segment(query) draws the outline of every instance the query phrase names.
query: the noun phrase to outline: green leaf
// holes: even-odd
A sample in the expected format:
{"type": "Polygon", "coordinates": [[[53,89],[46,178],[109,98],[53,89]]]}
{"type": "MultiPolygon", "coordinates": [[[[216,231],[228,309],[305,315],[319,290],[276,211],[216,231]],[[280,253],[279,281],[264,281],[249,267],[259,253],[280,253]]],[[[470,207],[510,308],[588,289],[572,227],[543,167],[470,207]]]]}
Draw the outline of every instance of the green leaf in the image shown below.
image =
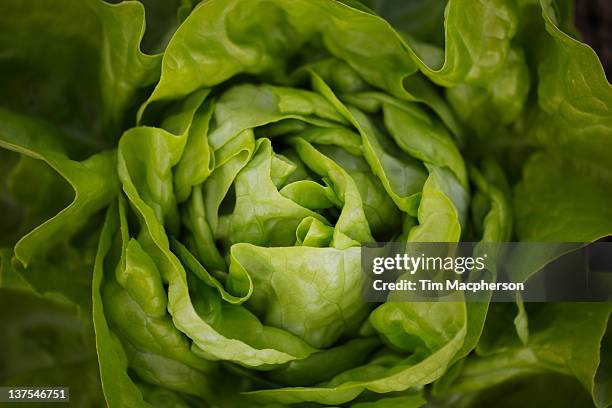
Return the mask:
{"type": "MultiPolygon", "coordinates": [[[[314,347],[319,348],[328,347],[333,344],[341,337],[355,332],[368,312],[368,306],[362,302],[360,292],[362,277],[360,265],[360,248],[350,248],[346,249],[297,247],[279,248],[264,248],[242,243],[232,246],[231,259],[247,272],[253,281],[253,294],[249,300],[252,310],[259,315],[266,324],[283,328],[302,338],[314,347]]],[[[227,282],[232,283],[233,274],[231,271],[227,282]]]]}
{"type": "MultiPolygon", "coordinates": [[[[612,234],[610,150],[612,92],[592,49],[576,40],[571,0],[451,0],[447,1],[341,0],[147,0],[111,4],[100,0],[6,1],[0,8],[0,148],[0,197],[0,303],[6,335],[0,342],[0,382],[21,385],[63,382],[83,391],[77,406],[257,407],[312,406],[394,407],[443,406],[607,406],[612,404],[610,303],[595,303],[506,303],[472,302],[469,295],[459,302],[387,302],[372,304],[362,301],[361,245],[380,241],[417,242],[474,242],[477,254],[493,243],[519,239],[523,241],[591,242],[612,234]],[[88,336],[92,318],[96,343],[95,355],[88,336]],[[96,353],[105,402],[99,391],[95,357],[96,353]]],[[[510,261],[524,268],[520,254],[510,261]]]]}
{"type": "Polygon", "coordinates": [[[109,323],[105,315],[102,302],[101,287],[104,276],[104,265],[111,249],[113,239],[119,228],[119,216],[116,204],[109,208],[101,234],[95,264],[92,288],[93,310],[93,324],[95,329],[97,350],[101,380],[105,398],[109,406],[144,407],[151,407],[143,399],[142,394],[128,374],[128,361],[119,341],[109,327],[109,323]]]}
{"type": "Polygon", "coordinates": [[[3,333],[0,343],[0,382],[5,386],[24,387],[24,383],[31,387],[70,387],[73,391],[70,396],[71,403],[86,407],[99,406],[104,403],[96,361],[96,353],[91,336],[90,325],[78,318],[75,308],[64,305],[51,300],[42,298],[27,290],[10,290],[3,288],[0,291],[0,327],[3,333]]]}
{"type": "MultiPolygon", "coordinates": [[[[14,247],[16,267],[38,292],[58,294],[87,308],[91,301],[87,295],[91,282],[91,267],[96,244],[90,241],[96,238],[97,224],[96,215],[109,204],[117,192],[118,186],[114,176],[115,156],[112,152],[100,153],[80,162],[69,159],[61,148],[63,142],[61,133],[47,125],[4,110],[0,110],[3,119],[0,129],[0,146],[44,162],[69,183],[74,192],[74,197],[68,205],[22,237],[14,247]],[[69,241],[81,235],[89,235],[91,239],[82,239],[77,244],[69,241]],[[72,271],[72,276],[66,275],[66,270],[72,271]]],[[[23,167],[17,167],[11,183],[22,190],[21,195],[27,198],[30,193],[23,187],[24,180],[31,180],[27,172],[37,168],[32,162],[22,161],[23,167]]],[[[51,186],[57,185],[57,178],[53,178],[45,167],[37,176],[51,177],[51,186]]],[[[37,216],[35,207],[30,210],[28,215],[37,216]]],[[[42,210],[45,218],[48,214],[48,208],[42,210]]],[[[32,223],[26,219],[27,226],[32,223]]]]}
{"type": "Polygon", "coordinates": [[[588,162],[558,154],[542,153],[533,156],[524,168],[523,178],[516,188],[514,198],[518,237],[525,241],[590,242],[606,236],[612,233],[612,215],[609,204],[612,181],[612,175],[607,167],[597,162],[588,162]]]}
{"type": "Polygon", "coordinates": [[[1,96],[7,108],[48,120],[79,140],[85,153],[99,151],[102,147],[114,146],[127,119],[127,114],[134,111],[133,106],[142,95],[143,88],[158,80],[161,55],[152,56],[141,53],[139,47],[144,30],[144,8],[137,1],[114,5],[98,0],[64,0],[58,3],[45,0],[38,0],[26,3],[11,0],[4,3],[0,24],[0,46],[5,52],[2,65],[1,96]],[[17,84],[29,84],[25,88],[17,84]]]}

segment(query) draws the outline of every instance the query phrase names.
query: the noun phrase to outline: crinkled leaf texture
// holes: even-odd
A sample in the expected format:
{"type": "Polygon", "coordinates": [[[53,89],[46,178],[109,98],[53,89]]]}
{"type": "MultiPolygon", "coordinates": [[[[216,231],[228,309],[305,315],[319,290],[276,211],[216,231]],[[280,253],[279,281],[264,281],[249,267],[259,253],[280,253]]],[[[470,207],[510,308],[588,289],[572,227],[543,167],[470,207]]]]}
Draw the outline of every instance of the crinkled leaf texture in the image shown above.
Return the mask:
{"type": "Polygon", "coordinates": [[[279,407],[283,406],[420,407],[430,399],[440,406],[489,406],[502,395],[505,406],[540,406],[551,401],[541,392],[553,393],[557,406],[612,405],[612,341],[609,303],[573,304],[412,303],[405,302],[363,303],[360,246],[377,241],[422,242],[593,241],[612,234],[612,175],[608,158],[612,145],[612,90],[593,51],[566,33],[571,27],[568,2],[497,0],[426,2],[303,0],[209,0],[107,4],[101,1],[7,1],[0,5],[1,72],[0,151],[0,302],[4,311],[23,301],[23,314],[38,317],[27,325],[10,316],[0,322],[10,333],[0,349],[0,382],[63,381],[82,392],[82,406],[97,406],[103,398],[109,407],[279,407]],[[36,334],[54,338],[53,348],[35,343],[31,356],[15,361],[36,334]],[[91,365],[94,333],[98,365],[91,365]],[[44,377],[51,368],[62,375],[44,377]]]}

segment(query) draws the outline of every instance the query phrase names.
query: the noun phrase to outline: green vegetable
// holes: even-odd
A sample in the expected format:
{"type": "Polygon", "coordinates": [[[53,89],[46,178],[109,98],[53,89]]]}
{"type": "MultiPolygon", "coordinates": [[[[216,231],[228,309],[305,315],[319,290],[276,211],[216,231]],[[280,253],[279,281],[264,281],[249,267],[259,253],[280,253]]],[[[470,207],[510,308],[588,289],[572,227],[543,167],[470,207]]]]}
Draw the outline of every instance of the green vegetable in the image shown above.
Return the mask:
{"type": "Polygon", "coordinates": [[[377,241],[423,242],[594,241],[612,234],[612,89],[594,52],[576,39],[569,0],[414,1],[259,0],[155,1],[109,4],[99,0],[4,0],[0,6],[0,323],[0,385],[70,385],[72,402],[80,406],[139,407],[283,407],[349,406],[353,407],[488,406],[501,400],[507,406],[612,406],[612,339],[609,303],[557,304],[362,302],[360,246],[377,241]]]}

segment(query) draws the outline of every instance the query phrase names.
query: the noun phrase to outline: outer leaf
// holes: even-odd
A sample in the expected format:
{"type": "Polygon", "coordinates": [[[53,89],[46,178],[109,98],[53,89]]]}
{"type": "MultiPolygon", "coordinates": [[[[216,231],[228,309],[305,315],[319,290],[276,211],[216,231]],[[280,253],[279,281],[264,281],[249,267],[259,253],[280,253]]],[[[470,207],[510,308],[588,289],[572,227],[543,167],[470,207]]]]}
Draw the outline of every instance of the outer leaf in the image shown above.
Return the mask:
{"type": "Polygon", "coordinates": [[[26,384],[31,387],[69,387],[73,390],[80,390],[70,394],[71,403],[84,407],[100,407],[104,402],[98,376],[95,352],[87,323],[78,318],[75,308],[60,304],[54,301],[42,298],[27,290],[14,291],[3,288],[0,291],[0,328],[4,334],[0,340],[0,381],[4,386],[21,387],[26,384]]]}
{"type": "Polygon", "coordinates": [[[161,56],[151,56],[140,53],[139,46],[144,30],[144,9],[140,3],[130,2],[114,5],[98,0],[64,0],[58,3],[46,0],[38,0],[26,3],[11,0],[3,2],[0,20],[0,48],[6,51],[3,66],[2,94],[3,104],[17,111],[44,118],[61,127],[68,133],[81,139],[86,145],[85,152],[97,151],[118,139],[120,128],[142,88],[151,84],[157,79],[161,56]],[[26,83],[30,86],[20,89],[16,86],[26,83]],[[35,103],[31,102],[32,94],[36,94],[35,103]]]}
{"type": "Polygon", "coordinates": [[[69,246],[67,241],[85,228],[92,229],[87,224],[95,214],[108,205],[117,191],[117,180],[108,174],[114,174],[115,158],[113,153],[101,153],[81,162],[71,161],[61,149],[61,139],[56,137],[57,132],[44,125],[0,109],[3,125],[0,129],[0,146],[10,149],[47,163],[71,185],[75,194],[73,201],[56,215],[37,227],[19,240],[15,247],[15,258],[24,269],[23,275],[40,293],[51,292],[58,293],[81,305],[89,305],[89,299],[83,296],[90,284],[90,275],[83,266],[83,262],[88,262],[88,257],[76,255],[69,246]],[[72,256],[72,262],[53,262],[49,260],[53,251],[59,249],[64,253],[64,257],[72,256]],[[76,274],[71,278],[67,277],[64,272],[68,265],[76,274]],[[52,272],[53,278],[48,278],[52,272]]]}
{"type": "Polygon", "coordinates": [[[612,174],[608,168],[596,162],[588,163],[564,156],[550,153],[542,153],[532,157],[524,169],[523,180],[517,185],[515,193],[515,206],[518,236],[523,240],[536,241],[589,242],[608,235],[612,233],[612,210],[608,204],[612,198],[612,174]]]}
{"type": "Polygon", "coordinates": [[[105,223],[101,233],[95,265],[92,288],[93,306],[93,322],[96,334],[96,346],[99,359],[100,373],[106,401],[110,407],[120,406],[131,407],[149,407],[153,406],[144,401],[141,393],[127,373],[128,363],[125,354],[116,336],[110,331],[108,323],[104,313],[101,294],[101,286],[104,274],[104,262],[109,253],[113,237],[117,233],[119,226],[119,215],[115,204],[107,212],[105,223]]]}

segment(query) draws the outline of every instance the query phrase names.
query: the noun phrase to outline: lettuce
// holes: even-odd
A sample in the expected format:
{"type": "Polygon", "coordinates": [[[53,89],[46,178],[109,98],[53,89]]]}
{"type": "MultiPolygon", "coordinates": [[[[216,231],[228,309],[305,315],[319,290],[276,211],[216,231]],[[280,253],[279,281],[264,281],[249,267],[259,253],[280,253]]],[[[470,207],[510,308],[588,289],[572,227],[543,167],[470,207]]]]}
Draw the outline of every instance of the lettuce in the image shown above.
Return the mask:
{"type": "Polygon", "coordinates": [[[612,89],[593,50],[575,38],[570,2],[553,0],[423,1],[246,0],[162,1],[107,3],[97,0],[28,1],[4,0],[0,9],[0,148],[0,324],[7,335],[0,342],[0,384],[5,385],[70,385],[78,406],[142,407],[349,406],[353,407],[488,406],[501,400],[507,406],[611,406],[612,402],[611,303],[364,303],[361,298],[360,245],[381,241],[417,242],[594,241],[612,234],[612,173],[608,157],[612,149],[612,89]]]}

